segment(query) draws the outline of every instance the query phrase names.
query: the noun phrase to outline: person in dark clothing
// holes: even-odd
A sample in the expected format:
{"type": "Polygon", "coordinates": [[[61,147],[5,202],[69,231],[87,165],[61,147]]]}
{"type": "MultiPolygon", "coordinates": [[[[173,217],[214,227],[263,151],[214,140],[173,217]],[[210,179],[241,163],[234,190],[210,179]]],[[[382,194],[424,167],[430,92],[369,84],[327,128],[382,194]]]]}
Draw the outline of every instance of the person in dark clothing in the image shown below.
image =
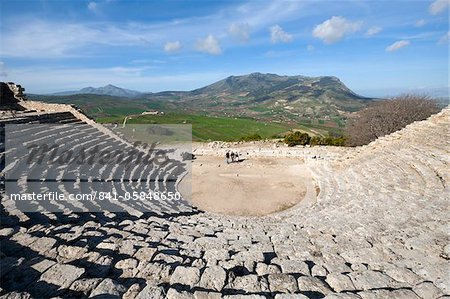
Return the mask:
{"type": "Polygon", "coordinates": [[[234,162],[235,160],[235,153],[233,152],[231,152],[231,161],[234,162]]]}
{"type": "Polygon", "coordinates": [[[229,161],[230,155],[229,151],[227,151],[225,156],[226,158],[226,163],[229,164],[229,161]]]}

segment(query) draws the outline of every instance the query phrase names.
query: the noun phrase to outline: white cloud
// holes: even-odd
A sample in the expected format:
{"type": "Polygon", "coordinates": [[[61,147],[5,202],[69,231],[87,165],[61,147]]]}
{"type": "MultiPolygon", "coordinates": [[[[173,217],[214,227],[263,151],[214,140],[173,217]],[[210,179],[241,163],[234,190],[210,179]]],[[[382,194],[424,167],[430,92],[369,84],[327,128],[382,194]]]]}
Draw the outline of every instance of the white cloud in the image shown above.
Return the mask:
{"type": "Polygon", "coordinates": [[[182,46],[181,45],[180,41],[176,41],[172,42],[167,42],[164,46],[164,51],[170,53],[176,52],[180,50],[182,46]]]}
{"type": "MultiPolygon", "coordinates": [[[[194,42],[200,32],[204,32],[206,28],[215,37],[221,41],[224,36],[224,25],[247,23],[250,29],[250,43],[252,31],[262,31],[274,24],[294,20],[305,14],[305,7],[313,5],[308,2],[292,1],[269,1],[262,4],[258,1],[241,4],[233,4],[211,14],[201,15],[193,17],[189,16],[174,20],[162,21],[150,20],[144,21],[114,22],[105,18],[93,21],[86,21],[82,20],[74,21],[56,18],[51,20],[19,15],[15,18],[2,19],[1,46],[2,57],[47,58],[52,59],[66,57],[73,57],[100,56],[110,52],[111,48],[116,46],[137,48],[141,46],[145,50],[157,51],[164,47],[168,37],[173,41],[179,40],[183,47],[194,42]]],[[[85,9],[88,10],[89,3],[92,2],[91,8],[96,8],[96,14],[100,14],[110,1],[106,0],[89,0],[83,3],[85,9]]],[[[224,43],[228,43],[230,39],[224,39],[224,43]]]]}
{"type": "Polygon", "coordinates": [[[260,29],[270,26],[271,24],[275,24],[279,22],[285,22],[296,19],[301,15],[305,13],[306,10],[301,11],[307,6],[314,6],[313,3],[306,1],[264,1],[266,2],[258,1],[248,1],[248,2],[240,6],[236,9],[232,9],[232,12],[228,15],[231,19],[244,20],[253,28],[260,29]]]}
{"type": "Polygon", "coordinates": [[[422,19],[418,20],[415,24],[415,27],[422,27],[426,24],[426,20],[422,19]]]}
{"type": "Polygon", "coordinates": [[[371,37],[369,36],[373,36],[377,34],[382,31],[382,28],[378,26],[373,26],[371,27],[367,30],[365,35],[371,37]]]}
{"type": "Polygon", "coordinates": [[[439,39],[438,44],[440,45],[449,43],[450,37],[450,31],[448,32],[439,39]]]}
{"type": "Polygon", "coordinates": [[[93,2],[89,2],[87,8],[91,11],[97,13],[98,11],[98,5],[97,3],[92,1],[93,2]]]}
{"type": "Polygon", "coordinates": [[[246,23],[232,23],[228,29],[228,31],[229,35],[233,37],[242,42],[246,42],[248,41],[250,36],[249,31],[249,25],[246,23]]]}
{"type": "Polygon", "coordinates": [[[391,52],[397,51],[398,50],[411,44],[410,41],[406,40],[400,40],[395,42],[386,48],[386,51],[391,52]]]}
{"type": "Polygon", "coordinates": [[[307,48],[308,51],[314,51],[315,49],[316,48],[312,45],[308,45],[307,48]]]}
{"type": "Polygon", "coordinates": [[[10,25],[11,30],[5,30],[2,34],[2,55],[9,57],[48,58],[75,57],[74,56],[92,55],[92,47],[102,45],[110,47],[113,46],[148,46],[151,41],[154,45],[157,42],[162,44],[164,36],[156,30],[152,31],[150,26],[144,26],[140,27],[132,24],[124,25],[120,27],[105,23],[65,23],[49,21],[35,20],[30,20],[26,22],[15,23],[10,25]]]}
{"type": "Polygon", "coordinates": [[[203,52],[214,55],[218,55],[222,53],[222,51],[219,42],[213,35],[209,34],[205,39],[198,40],[196,44],[196,49],[201,52],[203,52]]]}
{"type": "Polygon", "coordinates": [[[330,44],[334,43],[342,39],[347,35],[353,33],[357,31],[361,28],[362,22],[358,21],[355,22],[349,21],[343,17],[339,16],[333,16],[333,17],[316,26],[313,31],[313,36],[317,38],[322,39],[325,43],[330,44]]]}
{"type": "Polygon", "coordinates": [[[436,15],[444,11],[449,5],[449,0],[435,0],[429,7],[429,13],[432,15],[436,15]]]}
{"type": "Polygon", "coordinates": [[[277,25],[273,25],[275,26],[270,27],[271,37],[271,42],[274,43],[282,42],[285,43],[292,41],[293,38],[291,34],[289,34],[283,30],[281,26],[277,25]]]}

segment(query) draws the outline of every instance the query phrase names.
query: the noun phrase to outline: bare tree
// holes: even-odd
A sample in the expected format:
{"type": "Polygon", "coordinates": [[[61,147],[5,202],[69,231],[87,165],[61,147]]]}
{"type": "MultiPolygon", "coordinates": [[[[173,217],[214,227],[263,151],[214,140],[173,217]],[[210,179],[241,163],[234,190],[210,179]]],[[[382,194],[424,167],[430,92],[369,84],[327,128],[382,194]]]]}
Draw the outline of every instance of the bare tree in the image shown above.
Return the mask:
{"type": "Polygon", "coordinates": [[[424,95],[404,94],[391,99],[375,102],[367,108],[356,113],[349,120],[346,129],[346,144],[350,146],[354,146],[367,144],[376,139],[401,129],[413,122],[423,120],[440,110],[436,102],[429,97],[424,95]]]}

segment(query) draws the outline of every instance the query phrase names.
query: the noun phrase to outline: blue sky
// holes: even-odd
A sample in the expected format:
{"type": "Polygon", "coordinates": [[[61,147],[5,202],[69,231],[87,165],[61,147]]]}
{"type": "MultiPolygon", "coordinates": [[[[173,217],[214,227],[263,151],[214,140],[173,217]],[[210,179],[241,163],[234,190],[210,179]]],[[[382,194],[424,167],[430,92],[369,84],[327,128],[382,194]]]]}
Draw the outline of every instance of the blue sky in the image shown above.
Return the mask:
{"type": "Polygon", "coordinates": [[[2,0],[0,10],[0,80],[19,82],[31,93],[45,93],[111,84],[141,91],[188,90],[204,86],[228,76],[259,72],[285,75],[338,76],[350,89],[367,96],[385,96],[410,91],[449,93],[449,0],[417,1],[261,1],[131,1],[108,0],[86,1],[12,1],[2,0]]]}

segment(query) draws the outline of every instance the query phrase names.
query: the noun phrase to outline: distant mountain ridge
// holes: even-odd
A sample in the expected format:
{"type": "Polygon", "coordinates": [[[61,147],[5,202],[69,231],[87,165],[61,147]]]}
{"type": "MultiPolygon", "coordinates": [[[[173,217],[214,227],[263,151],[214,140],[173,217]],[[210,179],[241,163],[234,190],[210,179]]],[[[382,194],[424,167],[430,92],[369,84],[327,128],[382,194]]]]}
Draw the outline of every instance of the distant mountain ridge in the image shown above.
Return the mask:
{"type": "Polygon", "coordinates": [[[368,105],[372,99],[358,95],[347,87],[339,78],[332,76],[325,76],[311,77],[298,75],[292,76],[258,73],[245,74],[247,75],[230,76],[209,85],[189,91],[165,91],[153,93],[142,93],[109,85],[98,88],[88,87],[75,92],[67,92],[55,94],[61,97],[66,96],[77,97],[77,99],[61,99],[61,101],[76,101],[80,104],[87,101],[86,105],[90,107],[94,104],[89,97],[90,93],[100,96],[115,96],[109,100],[118,103],[119,98],[127,101],[130,108],[145,107],[165,111],[174,111],[186,113],[233,117],[247,117],[265,121],[294,122],[300,119],[322,118],[329,119],[346,117],[349,113],[362,109],[368,105]],[[134,106],[131,102],[139,102],[134,106]]]}
{"type": "Polygon", "coordinates": [[[186,111],[197,112],[219,115],[226,115],[238,117],[250,117],[275,119],[271,116],[278,115],[277,119],[284,121],[301,117],[315,117],[341,115],[364,108],[372,99],[358,95],[350,89],[335,76],[320,76],[316,77],[300,76],[284,76],[274,74],[252,73],[247,75],[231,76],[207,86],[189,91],[167,91],[142,95],[142,97],[151,101],[170,104],[186,111]]]}
{"type": "Polygon", "coordinates": [[[274,74],[251,73],[251,74],[239,76],[231,76],[205,87],[191,91],[195,94],[228,93],[232,94],[247,93],[246,96],[258,98],[261,97],[265,98],[256,100],[260,102],[266,99],[270,94],[279,95],[283,93],[292,93],[293,96],[300,96],[304,97],[309,95],[320,96],[327,92],[331,97],[331,93],[335,93],[335,95],[341,97],[363,99],[364,97],[358,95],[345,86],[337,77],[331,76],[312,77],[302,76],[282,76],[274,74]]]}
{"type": "Polygon", "coordinates": [[[139,96],[143,93],[133,90],[121,88],[113,85],[112,84],[108,84],[108,85],[101,87],[96,88],[92,87],[86,87],[81,89],[77,91],[69,91],[54,93],[51,95],[67,95],[86,94],[107,95],[111,96],[120,97],[126,97],[131,98],[139,96]]]}

